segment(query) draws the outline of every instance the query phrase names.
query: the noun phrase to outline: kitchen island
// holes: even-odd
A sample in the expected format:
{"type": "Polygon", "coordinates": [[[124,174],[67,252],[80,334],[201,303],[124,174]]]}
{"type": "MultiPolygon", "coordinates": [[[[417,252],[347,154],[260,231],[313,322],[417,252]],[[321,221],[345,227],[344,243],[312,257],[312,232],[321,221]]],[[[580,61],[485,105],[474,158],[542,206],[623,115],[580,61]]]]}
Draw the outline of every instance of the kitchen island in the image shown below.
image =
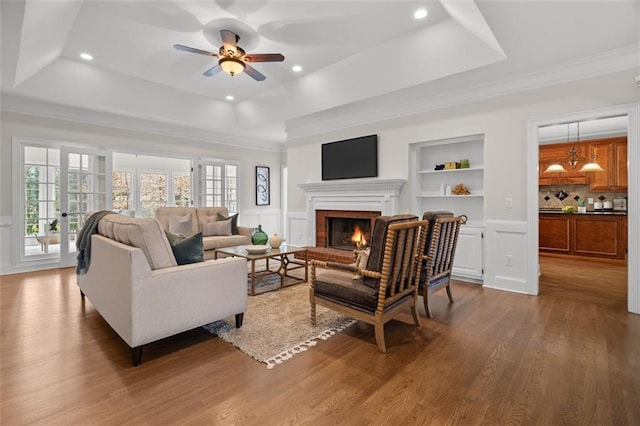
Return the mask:
{"type": "Polygon", "coordinates": [[[539,255],[584,258],[589,258],[616,263],[626,263],[627,245],[627,213],[622,211],[592,211],[585,213],[565,213],[558,209],[541,209],[539,213],[539,255]]]}

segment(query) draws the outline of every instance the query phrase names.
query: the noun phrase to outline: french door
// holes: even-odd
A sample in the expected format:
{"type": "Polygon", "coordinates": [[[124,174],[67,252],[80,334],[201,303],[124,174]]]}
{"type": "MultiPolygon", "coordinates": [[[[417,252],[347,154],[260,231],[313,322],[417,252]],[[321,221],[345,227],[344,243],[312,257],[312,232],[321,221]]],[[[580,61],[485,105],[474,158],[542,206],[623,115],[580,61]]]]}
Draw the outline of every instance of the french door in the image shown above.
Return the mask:
{"type": "Polygon", "coordinates": [[[60,153],[61,164],[60,179],[60,267],[75,266],[77,257],[76,242],[78,231],[84,224],[88,213],[101,210],[110,210],[112,206],[112,174],[111,153],[106,151],[76,148],[63,146],[60,153]]]}

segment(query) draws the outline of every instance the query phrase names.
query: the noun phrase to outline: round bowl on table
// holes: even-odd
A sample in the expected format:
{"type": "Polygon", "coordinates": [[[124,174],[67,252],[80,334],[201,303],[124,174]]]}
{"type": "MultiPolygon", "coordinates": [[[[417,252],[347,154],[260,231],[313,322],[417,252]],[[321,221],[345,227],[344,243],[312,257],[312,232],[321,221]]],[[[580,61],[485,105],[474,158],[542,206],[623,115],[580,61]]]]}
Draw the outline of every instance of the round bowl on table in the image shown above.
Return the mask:
{"type": "Polygon", "coordinates": [[[246,251],[250,254],[263,254],[265,253],[269,250],[270,246],[266,245],[245,245],[244,247],[246,251]]]}

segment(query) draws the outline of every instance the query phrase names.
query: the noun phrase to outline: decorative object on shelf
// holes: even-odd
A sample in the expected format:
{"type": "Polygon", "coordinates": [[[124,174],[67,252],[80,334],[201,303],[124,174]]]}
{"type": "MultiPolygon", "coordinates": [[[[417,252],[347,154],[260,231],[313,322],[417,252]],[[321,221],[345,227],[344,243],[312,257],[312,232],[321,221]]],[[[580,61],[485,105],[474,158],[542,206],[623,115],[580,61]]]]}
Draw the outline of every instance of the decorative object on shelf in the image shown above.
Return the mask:
{"type": "Polygon", "coordinates": [[[270,171],[269,167],[260,166],[256,166],[256,205],[260,206],[263,205],[270,205],[270,171]]]}
{"type": "Polygon", "coordinates": [[[443,170],[445,167],[445,165],[443,164],[437,164],[434,168],[434,170],[438,171],[439,170],[443,170]]]}
{"type": "Polygon", "coordinates": [[[281,237],[276,234],[274,234],[270,237],[269,242],[269,243],[271,247],[276,249],[279,248],[284,241],[281,237]]]}
{"type": "Polygon", "coordinates": [[[445,190],[445,194],[443,195],[450,196],[452,194],[452,190],[450,185],[446,185],[445,190]]]}
{"type": "Polygon", "coordinates": [[[456,185],[455,185],[453,189],[451,191],[452,194],[457,195],[469,195],[471,194],[469,190],[464,184],[460,183],[456,185]]]}
{"type": "Polygon", "coordinates": [[[454,169],[459,169],[460,167],[460,163],[456,162],[445,162],[445,169],[449,170],[454,169]]]}
{"type": "Polygon", "coordinates": [[[460,168],[464,169],[465,168],[469,168],[470,166],[469,160],[467,159],[461,159],[460,162],[460,168]]]}
{"type": "Polygon", "coordinates": [[[253,245],[266,245],[269,239],[268,235],[263,231],[261,226],[259,223],[257,230],[253,233],[252,237],[252,241],[253,245]]]}

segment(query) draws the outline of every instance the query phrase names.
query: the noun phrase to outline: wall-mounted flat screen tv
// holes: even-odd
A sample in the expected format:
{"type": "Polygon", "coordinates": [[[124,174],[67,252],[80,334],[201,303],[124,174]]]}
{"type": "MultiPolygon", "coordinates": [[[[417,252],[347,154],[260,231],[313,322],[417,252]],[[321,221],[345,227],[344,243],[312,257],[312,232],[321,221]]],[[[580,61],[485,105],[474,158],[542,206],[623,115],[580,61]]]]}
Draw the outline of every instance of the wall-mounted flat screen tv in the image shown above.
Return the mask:
{"type": "Polygon", "coordinates": [[[362,137],[322,144],[322,180],[330,180],[356,178],[378,177],[378,138],[376,134],[362,137]]]}

